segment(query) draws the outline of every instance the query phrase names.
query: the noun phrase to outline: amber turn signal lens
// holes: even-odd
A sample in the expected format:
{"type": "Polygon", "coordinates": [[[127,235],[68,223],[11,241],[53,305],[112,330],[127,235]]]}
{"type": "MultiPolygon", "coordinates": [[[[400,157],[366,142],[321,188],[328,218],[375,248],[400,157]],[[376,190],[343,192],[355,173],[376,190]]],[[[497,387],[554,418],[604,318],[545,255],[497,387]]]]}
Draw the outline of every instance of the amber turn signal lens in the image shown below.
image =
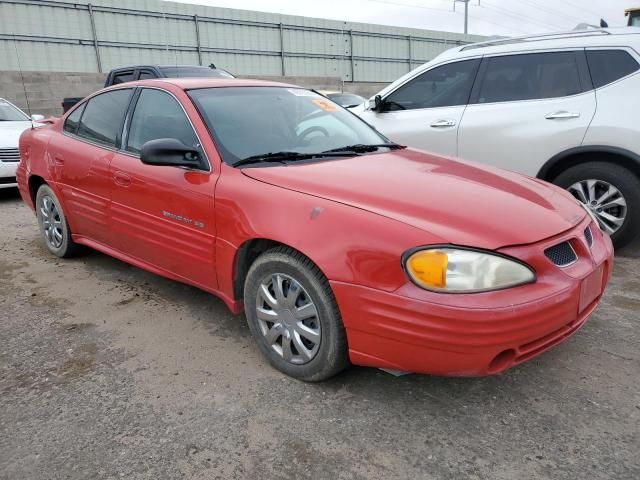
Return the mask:
{"type": "Polygon", "coordinates": [[[446,277],[448,261],[448,257],[446,253],[435,250],[431,251],[421,251],[417,252],[410,257],[406,264],[412,278],[423,286],[429,288],[446,288],[446,277]]]}

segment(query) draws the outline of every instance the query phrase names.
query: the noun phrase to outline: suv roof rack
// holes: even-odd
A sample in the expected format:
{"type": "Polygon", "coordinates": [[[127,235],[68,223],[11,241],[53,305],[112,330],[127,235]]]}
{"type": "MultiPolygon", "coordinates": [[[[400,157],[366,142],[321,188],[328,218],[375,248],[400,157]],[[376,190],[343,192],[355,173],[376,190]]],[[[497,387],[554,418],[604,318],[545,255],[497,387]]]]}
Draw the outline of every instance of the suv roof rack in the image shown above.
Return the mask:
{"type": "Polygon", "coordinates": [[[560,38],[582,36],[605,35],[611,35],[609,31],[599,28],[595,28],[590,30],[585,29],[542,34],[517,37],[512,37],[476,43],[462,47],[460,51],[470,50],[472,49],[526,42],[541,41],[556,38],[560,38]]]}

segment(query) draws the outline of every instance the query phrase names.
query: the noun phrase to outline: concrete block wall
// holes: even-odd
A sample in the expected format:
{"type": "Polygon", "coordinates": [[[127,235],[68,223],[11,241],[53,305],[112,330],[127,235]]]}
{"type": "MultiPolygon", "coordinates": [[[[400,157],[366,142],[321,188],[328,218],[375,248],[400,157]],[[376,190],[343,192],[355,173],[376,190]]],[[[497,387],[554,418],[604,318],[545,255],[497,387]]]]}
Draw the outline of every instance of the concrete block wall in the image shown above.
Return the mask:
{"type": "MultiPolygon", "coordinates": [[[[58,116],[62,114],[62,100],[66,97],[84,97],[102,88],[106,78],[106,74],[96,73],[70,72],[40,72],[28,71],[21,73],[17,71],[0,71],[0,98],[4,98],[15,104],[27,112],[27,97],[29,108],[32,114],[42,114],[46,116],[58,116]]],[[[342,90],[343,84],[339,77],[259,77],[255,76],[250,78],[262,79],[293,84],[316,89],[342,90]]],[[[362,95],[368,98],[386,85],[382,83],[345,82],[344,90],[362,95]]]]}

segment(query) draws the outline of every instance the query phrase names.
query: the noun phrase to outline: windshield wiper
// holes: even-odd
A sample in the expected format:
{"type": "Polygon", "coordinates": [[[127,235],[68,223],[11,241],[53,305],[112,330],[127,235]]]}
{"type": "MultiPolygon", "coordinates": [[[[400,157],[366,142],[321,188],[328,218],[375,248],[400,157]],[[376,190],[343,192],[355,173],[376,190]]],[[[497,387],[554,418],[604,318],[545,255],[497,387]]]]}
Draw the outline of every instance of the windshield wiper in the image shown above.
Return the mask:
{"type": "Polygon", "coordinates": [[[252,163],[267,162],[278,162],[293,161],[327,157],[346,156],[353,156],[353,153],[341,153],[338,151],[334,151],[307,153],[291,151],[281,151],[279,152],[272,152],[254,155],[241,159],[232,164],[235,167],[252,163]]]}
{"type": "Polygon", "coordinates": [[[379,148],[400,149],[406,148],[406,146],[401,145],[394,143],[383,143],[379,144],[358,144],[350,145],[329,150],[323,152],[321,153],[343,152],[347,152],[364,153],[377,151],[379,148]]]}

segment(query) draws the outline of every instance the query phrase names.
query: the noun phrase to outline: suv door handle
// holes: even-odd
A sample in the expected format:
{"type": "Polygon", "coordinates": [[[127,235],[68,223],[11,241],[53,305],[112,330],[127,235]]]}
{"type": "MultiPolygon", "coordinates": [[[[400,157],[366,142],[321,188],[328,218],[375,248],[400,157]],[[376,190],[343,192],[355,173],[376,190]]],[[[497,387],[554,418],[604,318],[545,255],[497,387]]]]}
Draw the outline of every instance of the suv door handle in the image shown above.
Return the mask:
{"type": "Polygon", "coordinates": [[[551,120],[558,119],[565,119],[576,118],[580,117],[580,113],[576,112],[560,111],[559,111],[545,115],[545,119],[551,120]]]}
{"type": "Polygon", "coordinates": [[[129,186],[131,183],[131,178],[125,173],[120,171],[116,171],[113,175],[114,181],[117,185],[125,187],[129,186]]]}
{"type": "Polygon", "coordinates": [[[453,120],[448,120],[443,119],[435,121],[429,125],[434,128],[451,127],[456,125],[456,122],[453,120]]]}

